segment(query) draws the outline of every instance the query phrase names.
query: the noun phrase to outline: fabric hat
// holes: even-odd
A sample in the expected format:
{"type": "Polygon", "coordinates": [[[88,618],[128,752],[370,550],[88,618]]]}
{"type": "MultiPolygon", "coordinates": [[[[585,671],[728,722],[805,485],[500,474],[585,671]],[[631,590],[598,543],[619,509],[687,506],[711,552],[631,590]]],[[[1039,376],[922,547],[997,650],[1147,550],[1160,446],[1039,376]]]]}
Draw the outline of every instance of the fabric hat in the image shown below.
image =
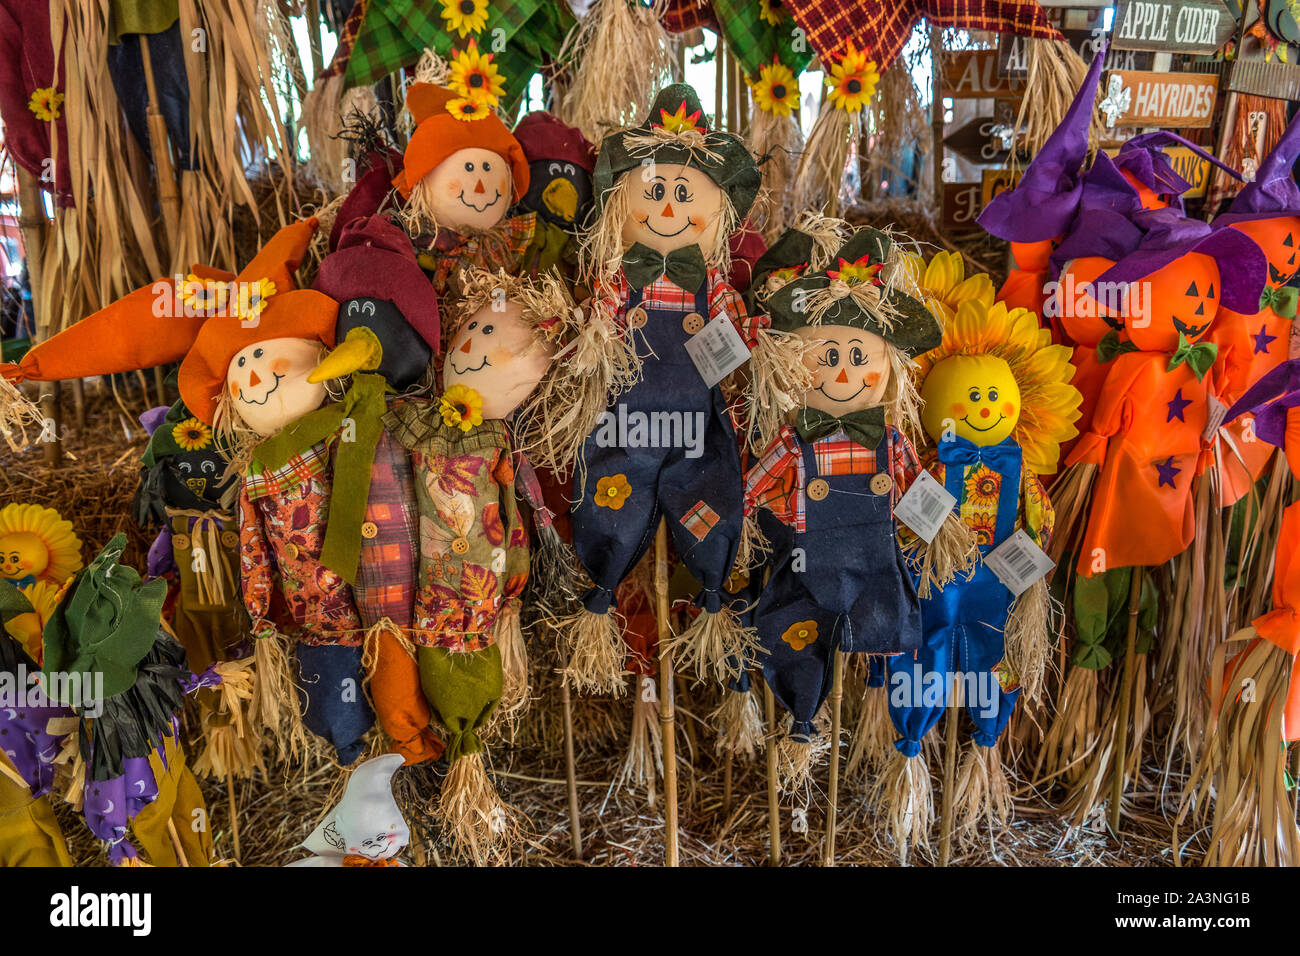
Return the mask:
{"type": "MultiPolygon", "coordinates": [[[[185,451],[199,450],[194,448],[183,448],[178,440],[178,427],[197,418],[181,399],[168,408],[160,410],[165,413],[152,430],[149,442],[141,458],[142,465],[147,468],[152,467],[162,458],[179,454],[185,451]]],[[[206,437],[206,444],[210,447],[215,439],[210,433],[206,437]]],[[[203,436],[195,435],[193,441],[201,440],[203,436]]]]}
{"type": "Polygon", "coordinates": [[[58,685],[48,679],[52,673],[101,673],[105,699],[126,691],[135,681],[136,667],[153,645],[160,626],[162,607],[167,593],[167,581],[158,578],[143,584],[137,570],[117,562],[126,546],[126,535],[119,532],[85,569],[78,573],[46,624],[43,638],[45,687],[52,688],[58,685]]]}
{"type": "Polygon", "coordinates": [[[756,311],[756,305],[766,300],[771,293],[765,287],[769,276],[781,270],[797,270],[800,276],[811,262],[814,246],[813,236],[793,227],[786,229],[766,251],[754,263],[750,285],[746,296],[751,313],[756,311]]]}
{"type": "Polygon", "coordinates": [[[332,857],[359,856],[371,861],[389,859],[406,847],[410,838],[410,831],[392,794],[391,785],[392,777],[404,761],[400,754],[385,754],[363,762],[348,776],[344,792],[338,803],[322,820],[302,844],[303,848],[319,856],[332,857]],[[381,834],[391,839],[378,839],[381,834]]]}
{"type": "Polygon", "coordinates": [[[234,279],[244,284],[267,280],[275,284],[275,293],[264,298],[256,323],[247,322],[239,316],[233,304],[217,310],[204,324],[180,367],[177,380],[182,399],[198,419],[209,425],[213,423],[219,393],[224,386],[230,361],[241,349],[260,341],[284,337],[315,339],[327,347],[334,347],[338,305],[332,298],[314,290],[296,290],[292,278],[318,225],[318,219],[312,217],[282,228],[234,279]]]}
{"type": "Polygon", "coordinates": [[[492,109],[482,104],[469,104],[484,114],[478,119],[462,119],[450,111],[449,104],[458,98],[452,90],[429,83],[413,83],[406,92],[406,105],[417,124],[403,155],[404,168],[391,180],[404,198],[409,198],[414,185],[456,151],[468,148],[483,148],[499,154],[511,164],[514,186],[512,202],[516,202],[527,192],[529,181],[528,163],[520,144],[492,109]]]}
{"type": "Polygon", "coordinates": [[[384,144],[379,144],[367,153],[358,164],[356,181],[343,199],[331,228],[328,247],[330,251],[336,250],[343,227],[358,218],[376,214],[392,191],[394,177],[403,165],[401,152],[384,144]]]}
{"type": "Polygon", "coordinates": [[[603,139],[597,158],[593,180],[597,210],[602,209],[605,196],[622,174],[641,167],[644,160],[689,166],[703,172],[728,194],[739,218],[743,220],[751,208],[761,184],[761,176],[754,158],[741,139],[733,134],[711,130],[695,90],[687,84],[677,83],[664,88],[655,99],[646,121],[637,127],[612,133],[603,139]],[[642,137],[659,141],[645,146],[629,141],[642,137]]]}
{"type": "Polygon", "coordinates": [[[941,345],[942,332],[938,323],[921,301],[897,289],[891,291],[885,301],[886,307],[895,314],[864,304],[852,291],[855,287],[878,286],[872,268],[883,266],[888,258],[892,243],[888,235],[872,228],[862,228],[855,232],[836,254],[834,268],[794,279],[772,294],[767,303],[774,329],[788,332],[813,324],[850,326],[872,332],[910,355],[916,355],[941,345]],[[836,297],[835,290],[846,285],[850,292],[836,297]]]}
{"type": "Polygon", "coordinates": [[[1170,195],[1180,198],[1194,186],[1175,171],[1164,149],[1168,146],[1179,146],[1187,148],[1200,157],[1239,180],[1240,174],[1201,146],[1172,131],[1158,130],[1133,137],[1122,145],[1113,160],[1115,168],[1127,172],[1142,185],[1159,195],[1170,195]]]}
{"type": "Polygon", "coordinates": [[[1173,209],[1163,208],[1141,212],[1133,217],[1136,224],[1145,230],[1137,247],[1099,277],[1098,282],[1132,283],[1148,276],[1189,253],[1198,252],[1214,258],[1220,271],[1220,306],[1236,312],[1252,315],[1259,310],[1259,297],[1267,278],[1267,259],[1253,239],[1237,230],[1215,229],[1201,221],[1186,218],[1173,209]]]}
{"type": "Polygon", "coordinates": [[[1007,240],[1028,242],[1052,239],[1066,232],[1078,208],[1082,195],[1082,183],[1079,173],[1088,151],[1088,136],[1100,77],[1108,43],[1102,42],[1078,92],[1059,124],[1030,163],[1016,187],[993,198],[977,218],[978,224],[992,235],[1007,240]]]}
{"type": "Polygon", "coordinates": [[[341,230],[336,249],[322,260],[312,288],[338,302],[354,298],[374,298],[392,302],[425,342],[437,352],[440,341],[440,318],[437,298],[417,260],[410,240],[406,233],[382,215],[354,219],[341,230]]]}
{"type": "Polygon", "coordinates": [[[0,636],[4,633],[2,625],[14,617],[31,612],[33,608],[26,596],[9,580],[0,578],[0,636]]]}
{"type": "Polygon", "coordinates": [[[520,144],[527,161],[552,160],[571,163],[585,170],[590,176],[594,171],[596,160],[595,148],[577,128],[569,126],[554,115],[545,111],[535,111],[524,116],[515,127],[514,135],[520,144]]]}
{"type": "Polygon", "coordinates": [[[1286,129],[1272,150],[1260,165],[1254,180],[1246,184],[1236,196],[1226,212],[1215,218],[1214,225],[1220,227],[1247,220],[1265,219],[1291,215],[1300,215],[1300,191],[1292,174],[1292,170],[1300,153],[1300,120],[1294,120],[1286,129]]]}

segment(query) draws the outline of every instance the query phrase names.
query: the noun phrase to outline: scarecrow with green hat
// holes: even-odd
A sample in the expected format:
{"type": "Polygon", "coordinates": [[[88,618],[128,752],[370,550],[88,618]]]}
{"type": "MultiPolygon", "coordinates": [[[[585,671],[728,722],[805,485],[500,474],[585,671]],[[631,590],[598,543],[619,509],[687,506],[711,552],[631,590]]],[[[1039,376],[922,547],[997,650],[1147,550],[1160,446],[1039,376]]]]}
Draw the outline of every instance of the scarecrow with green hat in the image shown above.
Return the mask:
{"type": "Polygon", "coordinates": [[[186,695],[220,680],[210,669],[197,676],[186,665],[184,649],[165,631],[160,618],[167,585],[161,578],[144,583],[134,569],[118,563],[127,539],[121,532],[70,583],[43,629],[42,689],[58,703],[71,708],[77,720],[79,762],[77,783],[82,799],[82,812],[93,834],[109,844],[109,858],[115,864],[130,863],[142,852],[151,865],[207,866],[211,856],[211,837],[206,822],[206,807],[179,739],[179,713],[186,695]],[[127,838],[130,832],[140,850],[127,838]]]}
{"type": "MultiPolygon", "coordinates": [[[[813,720],[829,691],[836,651],[891,655],[921,647],[922,624],[916,586],[898,541],[894,508],[922,471],[908,433],[919,434],[919,401],[911,375],[914,356],[940,345],[942,329],[923,303],[907,291],[911,287],[890,236],[868,227],[855,232],[837,252],[831,265],[821,270],[790,264],[799,274],[778,287],[766,300],[774,332],[795,335],[806,344],[805,364],[811,375],[793,426],[785,424],[746,476],[745,506],[772,544],[771,573],[754,610],[765,680],[793,718],[787,738],[780,743],[787,788],[803,781],[811,769],[813,720]]],[[[927,573],[941,584],[972,565],[975,549],[972,534],[951,514],[927,547],[927,573]]],[[[811,240],[784,244],[794,251],[812,253],[811,240]]]]}
{"type": "Polygon", "coordinates": [[[72,862],[63,833],[54,815],[48,795],[54,784],[55,761],[60,749],[60,738],[47,732],[48,720],[67,717],[71,711],[51,704],[32,679],[39,670],[39,661],[33,659],[17,636],[7,632],[10,621],[36,612],[24,594],[9,581],[0,579],[0,668],[0,688],[4,688],[5,707],[0,708],[0,867],[31,866],[72,866],[72,862]]]}
{"type": "MultiPolygon", "coordinates": [[[[593,175],[597,216],[584,245],[584,281],[593,290],[591,327],[610,343],[633,347],[640,372],[619,381],[624,390],[588,388],[579,402],[545,410],[537,417],[543,463],[554,448],[564,448],[578,460],[573,525],[575,549],[593,584],[583,597],[583,608],[568,620],[572,646],[568,676],[580,690],[622,691],[624,651],[616,618],[615,590],[647,551],[661,517],[665,518],[679,556],[702,587],[694,602],[703,613],[675,640],[690,666],[724,677],[743,654],[747,636],[724,588],[742,543],[742,475],[739,440],[720,381],[749,360],[756,325],[736,290],[728,284],[728,240],[753,204],[761,181],[755,162],[739,137],[712,129],[693,88],[675,83],[659,93],[644,124],[605,136],[593,175]]],[[[613,363],[595,371],[565,361],[560,372],[592,382],[614,382],[613,363]]]]}

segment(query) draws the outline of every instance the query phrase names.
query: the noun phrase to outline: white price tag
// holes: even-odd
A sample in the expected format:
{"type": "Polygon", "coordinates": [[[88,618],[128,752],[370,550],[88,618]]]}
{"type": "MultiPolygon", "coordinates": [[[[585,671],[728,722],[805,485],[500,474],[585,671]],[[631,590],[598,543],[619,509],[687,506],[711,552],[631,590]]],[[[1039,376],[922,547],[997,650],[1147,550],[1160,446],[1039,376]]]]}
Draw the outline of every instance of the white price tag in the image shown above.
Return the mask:
{"type": "Polygon", "coordinates": [[[685,347],[689,356],[707,386],[711,388],[733,371],[749,360],[750,352],[731,320],[725,315],[720,315],[685,342],[685,347]]]}
{"type": "Polygon", "coordinates": [[[1018,596],[1052,569],[1054,564],[1025,531],[1020,529],[984,557],[984,563],[1014,595],[1018,596]]]}
{"type": "Polygon", "coordinates": [[[1225,419],[1229,407],[1222,402],[1214,395],[1209,393],[1207,404],[1207,420],[1202,438],[1207,441],[1212,440],[1225,419]]]}
{"type": "Polygon", "coordinates": [[[956,503],[956,499],[927,471],[921,471],[908,490],[894,506],[894,515],[928,544],[933,539],[956,503]]]}

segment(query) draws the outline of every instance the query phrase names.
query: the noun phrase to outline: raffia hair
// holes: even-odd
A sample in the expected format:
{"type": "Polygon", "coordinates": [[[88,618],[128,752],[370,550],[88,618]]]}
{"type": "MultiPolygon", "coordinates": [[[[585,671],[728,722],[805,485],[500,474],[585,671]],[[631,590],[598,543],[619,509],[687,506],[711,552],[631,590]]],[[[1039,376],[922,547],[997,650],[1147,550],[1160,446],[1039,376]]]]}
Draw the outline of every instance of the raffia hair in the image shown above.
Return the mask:
{"type": "Polygon", "coordinates": [[[535,346],[544,342],[555,344],[562,340],[565,329],[577,319],[573,314],[576,305],[555,273],[543,273],[535,279],[508,275],[503,269],[494,273],[484,269],[472,268],[461,271],[462,295],[455,307],[455,325],[451,332],[452,337],[472,315],[498,301],[511,301],[520,306],[523,320],[533,328],[535,346]],[[548,328],[542,326],[553,319],[559,320],[548,328]]]}

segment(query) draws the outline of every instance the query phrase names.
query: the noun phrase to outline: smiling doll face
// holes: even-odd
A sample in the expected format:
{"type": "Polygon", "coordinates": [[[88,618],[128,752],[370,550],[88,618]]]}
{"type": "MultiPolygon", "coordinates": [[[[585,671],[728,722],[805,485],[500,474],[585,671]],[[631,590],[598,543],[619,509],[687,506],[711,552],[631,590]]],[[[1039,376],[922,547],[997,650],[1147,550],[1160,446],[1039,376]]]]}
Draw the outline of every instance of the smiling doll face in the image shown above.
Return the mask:
{"type": "Polygon", "coordinates": [[[816,342],[814,348],[805,354],[804,363],[813,371],[813,383],[805,397],[808,406],[838,417],[882,404],[890,379],[890,370],[887,357],[887,344],[883,338],[861,329],[845,326],[820,325],[802,327],[796,331],[801,338],[816,342]]]}
{"type": "Polygon", "coordinates": [[[721,219],[722,191],[706,174],[688,166],[669,164],[645,166],[640,172],[629,173],[622,186],[628,193],[629,213],[623,227],[623,239],[629,245],[638,242],[663,254],[695,244],[706,250],[715,242],[721,219]]]}
{"type": "Polygon", "coordinates": [[[268,436],[319,407],[326,397],[325,385],[308,383],[307,376],[313,371],[323,355],[324,349],[318,341],[298,338],[276,338],[262,341],[246,347],[235,355],[228,366],[226,382],[236,411],[247,426],[263,436],[268,436]]]}
{"type": "Polygon", "coordinates": [[[1285,285],[1300,269],[1300,259],[1296,256],[1300,242],[1300,217],[1290,216],[1280,216],[1275,218],[1241,221],[1230,226],[1250,236],[1263,250],[1268,261],[1268,285],[1275,288],[1285,285]]]}
{"type": "Polygon", "coordinates": [[[953,433],[979,446],[995,445],[1009,437],[1017,422],[1021,411],[1021,397],[1017,382],[1005,360],[989,355],[955,355],[940,361],[925,378],[921,393],[924,400],[922,423],[930,437],[937,442],[944,440],[944,435],[953,433]]]}
{"type": "Polygon", "coordinates": [[[455,151],[439,164],[425,179],[434,214],[440,225],[460,230],[468,229],[483,230],[492,228],[504,219],[511,200],[513,182],[510,164],[499,154],[483,148],[466,148],[455,151]]]}
{"type": "Polygon", "coordinates": [[[544,375],[553,356],[553,350],[536,335],[524,319],[520,305],[507,300],[501,303],[482,307],[463,322],[447,349],[443,369],[444,390],[460,384],[473,389],[483,398],[483,419],[505,419],[528,397],[544,375]]]}
{"type": "Polygon", "coordinates": [[[0,578],[19,580],[29,576],[38,577],[45,571],[48,565],[49,555],[45,546],[37,535],[29,532],[14,532],[0,537],[0,578]]]}

